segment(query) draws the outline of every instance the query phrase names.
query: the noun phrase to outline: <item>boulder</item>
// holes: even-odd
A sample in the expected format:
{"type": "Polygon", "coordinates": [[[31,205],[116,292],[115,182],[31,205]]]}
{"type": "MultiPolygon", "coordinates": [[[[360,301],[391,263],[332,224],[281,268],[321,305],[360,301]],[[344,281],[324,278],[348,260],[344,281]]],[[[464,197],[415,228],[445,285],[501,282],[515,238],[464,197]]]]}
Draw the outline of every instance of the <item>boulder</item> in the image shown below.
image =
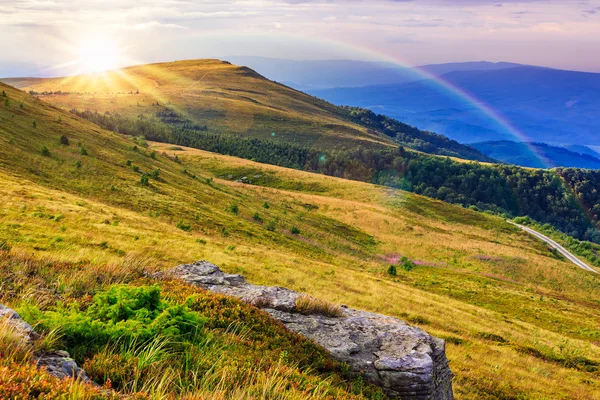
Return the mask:
{"type": "Polygon", "coordinates": [[[365,380],[380,387],[390,398],[422,400],[448,400],[453,398],[452,376],[445,353],[445,342],[421,330],[393,317],[342,307],[337,316],[316,313],[300,313],[296,306],[296,301],[302,294],[285,288],[253,285],[249,283],[240,275],[226,274],[215,265],[205,261],[181,265],[161,274],[167,277],[181,279],[186,282],[213,292],[235,297],[263,309],[289,329],[312,340],[330,352],[333,358],[348,365],[350,373],[363,376],[365,380]]]}
{"type": "MultiPolygon", "coordinates": [[[[88,383],[91,381],[83,369],[79,368],[76,363],[66,351],[53,351],[34,355],[36,365],[40,368],[44,367],[49,374],[62,378],[76,378],[88,383]]],[[[1,304],[0,305],[0,319],[6,318],[9,324],[13,327],[15,332],[20,335],[24,343],[33,347],[34,342],[40,338],[39,334],[35,332],[31,325],[22,319],[17,312],[1,304]]]]}

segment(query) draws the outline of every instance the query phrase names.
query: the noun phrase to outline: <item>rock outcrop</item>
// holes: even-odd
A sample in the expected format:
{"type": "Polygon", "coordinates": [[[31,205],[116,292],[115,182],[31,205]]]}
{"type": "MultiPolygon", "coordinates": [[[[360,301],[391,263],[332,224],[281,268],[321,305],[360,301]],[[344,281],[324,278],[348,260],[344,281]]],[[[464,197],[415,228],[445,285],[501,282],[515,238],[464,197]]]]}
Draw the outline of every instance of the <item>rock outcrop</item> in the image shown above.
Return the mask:
{"type": "MultiPolygon", "coordinates": [[[[76,378],[89,383],[90,380],[84,370],[80,368],[67,352],[58,350],[34,355],[35,362],[39,368],[44,367],[48,373],[60,378],[76,378]]],[[[14,333],[20,336],[25,345],[29,346],[33,349],[35,341],[39,339],[40,335],[36,333],[32,326],[22,319],[17,312],[1,304],[0,305],[0,320],[6,319],[8,323],[13,329],[14,333]]]]}
{"type": "Polygon", "coordinates": [[[339,316],[300,313],[296,306],[296,300],[303,295],[288,289],[277,287],[258,286],[247,283],[242,276],[223,273],[217,266],[205,261],[192,264],[184,264],[166,272],[163,276],[181,279],[186,282],[214,292],[235,297],[263,309],[289,329],[311,339],[329,351],[335,359],[348,365],[351,372],[364,377],[366,381],[378,386],[391,398],[422,400],[448,400],[453,398],[452,385],[452,376],[445,353],[445,342],[431,336],[419,328],[413,327],[396,318],[343,307],[339,316]]]}

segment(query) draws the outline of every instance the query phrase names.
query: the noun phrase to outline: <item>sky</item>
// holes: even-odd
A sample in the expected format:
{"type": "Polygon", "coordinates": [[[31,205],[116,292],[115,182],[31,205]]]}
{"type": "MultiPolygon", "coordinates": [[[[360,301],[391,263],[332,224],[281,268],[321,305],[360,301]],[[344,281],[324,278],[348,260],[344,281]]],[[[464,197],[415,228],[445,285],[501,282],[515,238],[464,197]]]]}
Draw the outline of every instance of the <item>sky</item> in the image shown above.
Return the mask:
{"type": "Polygon", "coordinates": [[[507,61],[566,69],[600,72],[600,0],[324,0],[241,0],[235,1],[139,0],[0,0],[0,76],[55,76],[150,62],[212,57],[224,59],[229,55],[247,55],[299,59],[350,59],[383,61],[396,60],[401,64],[412,65],[466,61],[507,61]]]}

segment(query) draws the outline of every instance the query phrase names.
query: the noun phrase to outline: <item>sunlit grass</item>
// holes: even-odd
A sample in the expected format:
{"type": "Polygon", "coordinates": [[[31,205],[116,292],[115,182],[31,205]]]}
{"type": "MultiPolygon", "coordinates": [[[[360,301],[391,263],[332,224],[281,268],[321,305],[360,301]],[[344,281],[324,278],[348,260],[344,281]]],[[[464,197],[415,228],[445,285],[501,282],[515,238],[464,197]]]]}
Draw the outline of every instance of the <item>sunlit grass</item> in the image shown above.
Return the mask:
{"type": "MultiPolygon", "coordinates": [[[[2,290],[2,303],[15,304],[23,299],[44,306],[58,302],[55,292],[47,290],[37,263],[27,260],[32,255],[50,264],[70,263],[78,266],[55,270],[50,279],[53,289],[67,296],[84,296],[104,285],[141,279],[149,273],[200,259],[208,259],[228,272],[243,273],[252,283],[285,286],[333,304],[342,304],[399,317],[449,341],[446,349],[454,372],[456,397],[467,399],[494,398],[594,399],[600,396],[600,379],[595,365],[600,359],[599,279],[556,257],[546,246],[497,217],[475,212],[400,191],[256,163],[190,149],[174,150],[151,142],[149,150],[129,139],[108,133],[50,107],[31,102],[23,93],[8,91],[13,99],[26,102],[24,109],[0,109],[2,125],[0,179],[0,240],[7,240],[9,257],[20,261],[3,269],[13,290],[2,290]],[[417,266],[409,271],[399,268],[395,278],[386,273],[390,264],[395,264],[405,256],[417,266]],[[160,180],[151,179],[148,187],[141,186],[136,166],[143,172],[161,169],[160,180]],[[234,182],[249,171],[265,176],[253,185],[234,182]],[[60,147],[60,135],[67,134],[72,145],[60,147]],[[40,155],[41,144],[48,146],[50,157],[40,155]],[[81,156],[78,141],[88,150],[89,156],[81,156]],[[299,227],[300,235],[289,233],[292,226],[299,227]],[[176,227],[180,220],[190,231],[176,227]],[[234,202],[238,207],[237,214],[230,211],[234,202]],[[157,152],[154,159],[148,156],[153,149],[157,152]],[[273,231],[266,227],[275,221],[273,231]],[[34,118],[39,126],[32,128],[34,118]]],[[[259,373],[248,380],[265,382],[259,373]]],[[[226,397],[225,391],[214,395],[226,397]]]]}

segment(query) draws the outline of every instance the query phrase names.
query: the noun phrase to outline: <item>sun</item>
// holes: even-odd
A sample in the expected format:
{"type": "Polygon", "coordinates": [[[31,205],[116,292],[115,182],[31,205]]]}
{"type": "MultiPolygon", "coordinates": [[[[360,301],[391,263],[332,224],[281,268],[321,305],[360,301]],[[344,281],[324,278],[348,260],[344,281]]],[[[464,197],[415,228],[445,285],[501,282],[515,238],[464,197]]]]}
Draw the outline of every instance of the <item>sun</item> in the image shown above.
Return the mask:
{"type": "Polygon", "coordinates": [[[114,41],[107,39],[95,38],[86,40],[80,45],[79,52],[79,63],[82,69],[88,72],[100,72],[118,68],[118,46],[114,41]]]}

